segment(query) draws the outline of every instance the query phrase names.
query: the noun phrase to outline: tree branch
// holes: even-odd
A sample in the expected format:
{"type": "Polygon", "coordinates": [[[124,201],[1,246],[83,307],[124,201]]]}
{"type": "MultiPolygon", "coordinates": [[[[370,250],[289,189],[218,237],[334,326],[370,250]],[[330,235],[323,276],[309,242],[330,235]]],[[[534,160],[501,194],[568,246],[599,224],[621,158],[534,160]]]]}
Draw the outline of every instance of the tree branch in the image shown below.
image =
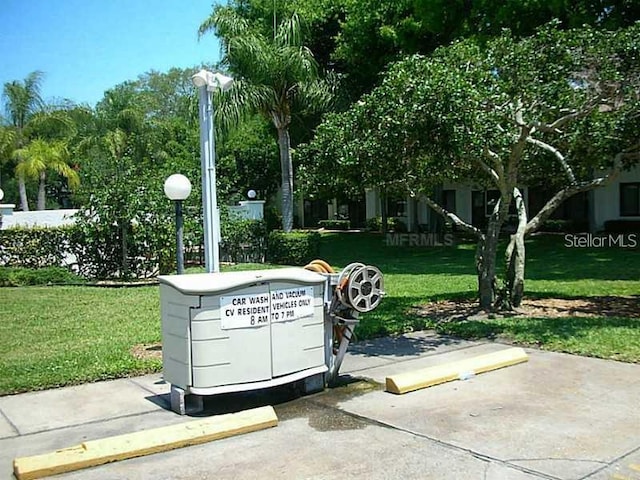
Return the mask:
{"type": "Polygon", "coordinates": [[[499,188],[500,184],[500,178],[496,171],[481,159],[476,157],[475,159],[479,164],[483,170],[487,173],[496,184],[499,188]]]}
{"type": "Polygon", "coordinates": [[[640,152],[620,152],[614,158],[612,170],[607,175],[588,181],[575,183],[557,192],[545,205],[536,216],[529,221],[526,226],[525,235],[529,235],[537,230],[542,224],[555,210],[561,203],[575,194],[588,191],[607,184],[616,178],[620,172],[622,165],[622,160],[627,157],[636,158],[640,157],[640,152]]]}
{"type": "Polygon", "coordinates": [[[588,102],[579,110],[573,110],[569,113],[559,118],[550,124],[546,123],[540,123],[536,122],[534,125],[537,130],[550,133],[562,133],[560,129],[566,124],[574,120],[582,118],[589,114],[602,103],[602,99],[597,97],[588,102]]]}
{"type": "Polygon", "coordinates": [[[446,210],[430,198],[427,196],[425,196],[425,201],[429,207],[446,219],[452,222],[459,229],[472,234],[480,238],[484,235],[481,230],[468,223],[465,222],[456,215],[446,210]]]}
{"type": "Polygon", "coordinates": [[[537,146],[553,154],[559,161],[565,172],[569,178],[571,184],[576,184],[576,179],[572,169],[561,152],[554,147],[540,140],[533,138],[530,135],[526,140],[527,142],[537,146]]]}
{"type": "Polygon", "coordinates": [[[500,178],[504,178],[504,168],[502,163],[498,154],[494,152],[490,149],[487,146],[484,151],[485,155],[491,160],[497,173],[500,178]]]}

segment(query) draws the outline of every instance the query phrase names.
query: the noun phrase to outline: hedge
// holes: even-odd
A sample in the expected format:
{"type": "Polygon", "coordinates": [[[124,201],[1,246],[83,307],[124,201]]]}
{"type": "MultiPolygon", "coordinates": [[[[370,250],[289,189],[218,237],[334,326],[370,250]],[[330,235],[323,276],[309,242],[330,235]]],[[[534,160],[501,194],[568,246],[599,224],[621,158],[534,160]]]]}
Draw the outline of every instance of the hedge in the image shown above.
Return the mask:
{"type": "Polygon", "coordinates": [[[616,233],[640,233],[640,220],[609,220],[604,223],[604,228],[605,232],[616,233]]]}
{"type": "MultiPolygon", "coordinates": [[[[47,267],[65,267],[86,278],[98,279],[111,278],[121,274],[122,248],[118,227],[111,225],[85,223],[70,226],[46,228],[14,228],[0,231],[0,266],[31,269],[41,269],[47,267]]],[[[173,272],[175,257],[175,237],[168,231],[156,231],[153,238],[149,234],[149,230],[132,226],[127,237],[127,260],[131,276],[135,278],[152,276],[158,272],[173,272]]],[[[225,261],[263,263],[266,255],[266,227],[264,222],[253,220],[227,220],[222,223],[221,258],[225,261]]],[[[195,241],[203,241],[201,237],[195,241]]]]}
{"type": "Polygon", "coordinates": [[[318,222],[318,226],[326,229],[337,230],[348,230],[351,228],[351,224],[349,220],[339,220],[335,219],[333,220],[321,220],[318,222]]]}
{"type": "Polygon", "coordinates": [[[562,220],[552,219],[544,221],[539,230],[540,232],[553,233],[574,233],[589,232],[589,226],[588,221],[568,220],[562,220]]]}
{"type": "MultiPolygon", "coordinates": [[[[397,233],[407,233],[407,225],[403,221],[396,217],[388,217],[387,222],[388,230],[393,231],[397,233]]],[[[366,220],[366,226],[367,230],[376,232],[381,231],[382,227],[382,221],[381,217],[374,217],[366,220]]]]}
{"type": "Polygon", "coordinates": [[[53,228],[13,228],[0,231],[0,265],[16,267],[35,268],[58,267],[75,261],[68,255],[72,251],[71,240],[74,228],[69,226],[53,228]]]}
{"type": "Polygon", "coordinates": [[[223,261],[238,263],[260,263],[264,262],[266,253],[266,225],[264,221],[254,220],[227,220],[222,223],[220,250],[220,256],[223,261]]]}
{"type": "Polygon", "coordinates": [[[267,249],[266,258],[268,262],[277,264],[303,266],[319,256],[320,242],[321,235],[317,232],[299,231],[295,231],[288,233],[281,231],[273,231],[269,233],[267,240],[267,249]]]}

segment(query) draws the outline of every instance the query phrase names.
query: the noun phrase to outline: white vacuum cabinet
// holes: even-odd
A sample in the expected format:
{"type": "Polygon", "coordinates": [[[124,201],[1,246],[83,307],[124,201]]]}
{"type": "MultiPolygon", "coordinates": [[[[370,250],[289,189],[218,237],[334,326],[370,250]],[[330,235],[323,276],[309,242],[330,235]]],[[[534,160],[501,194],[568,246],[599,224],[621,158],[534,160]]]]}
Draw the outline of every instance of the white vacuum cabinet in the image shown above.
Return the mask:
{"type": "Polygon", "coordinates": [[[161,305],[164,380],[172,384],[172,409],[184,413],[184,394],[208,395],[268,387],[303,379],[315,375],[323,376],[328,369],[327,335],[331,335],[331,325],[326,328],[324,310],[326,279],[323,275],[300,268],[286,268],[254,271],[159,276],[161,305]]]}

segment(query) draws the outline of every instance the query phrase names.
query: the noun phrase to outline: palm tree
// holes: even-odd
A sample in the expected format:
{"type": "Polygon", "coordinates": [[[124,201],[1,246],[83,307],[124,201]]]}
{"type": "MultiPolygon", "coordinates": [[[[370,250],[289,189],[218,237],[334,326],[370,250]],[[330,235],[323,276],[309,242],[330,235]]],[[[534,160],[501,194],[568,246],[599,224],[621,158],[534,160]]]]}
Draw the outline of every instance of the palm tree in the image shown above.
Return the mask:
{"type": "MultiPolygon", "coordinates": [[[[3,99],[5,106],[6,118],[15,132],[15,148],[19,149],[23,147],[25,143],[25,139],[24,130],[30,120],[42,109],[43,103],[40,94],[40,88],[43,76],[43,73],[39,71],[34,71],[27,76],[24,81],[13,81],[5,83],[3,89],[3,99]]],[[[25,178],[18,175],[18,183],[22,211],[28,211],[29,209],[26,191],[25,178]]]]}
{"type": "MultiPolygon", "coordinates": [[[[48,142],[41,139],[37,139],[30,142],[27,146],[17,150],[13,154],[14,158],[18,163],[16,169],[16,174],[19,180],[20,185],[24,185],[26,178],[37,179],[39,183],[37,202],[37,210],[44,210],[46,205],[46,175],[49,170],[57,173],[67,179],[69,188],[74,189],[79,185],[79,174],[67,164],[69,156],[65,142],[59,141],[48,142]]],[[[20,193],[22,198],[23,193],[21,189],[20,193]]]]}
{"type": "Polygon", "coordinates": [[[293,228],[293,171],[289,130],[294,113],[306,110],[321,109],[328,104],[330,93],[327,83],[320,79],[312,52],[302,44],[300,24],[297,14],[282,21],[271,38],[251,28],[246,20],[229,7],[220,7],[200,26],[199,35],[213,30],[220,39],[223,49],[222,64],[226,66],[236,78],[234,85],[226,95],[218,97],[220,104],[216,113],[224,125],[238,123],[243,116],[258,112],[274,125],[277,130],[281,169],[282,209],[282,228],[287,233],[293,228]]]}
{"type": "MultiPolygon", "coordinates": [[[[13,128],[8,126],[0,127],[0,171],[1,173],[1,168],[4,163],[11,159],[12,154],[15,144],[15,140],[16,136],[13,128]]],[[[0,179],[0,187],[1,185],[1,177],[0,179]]]]}

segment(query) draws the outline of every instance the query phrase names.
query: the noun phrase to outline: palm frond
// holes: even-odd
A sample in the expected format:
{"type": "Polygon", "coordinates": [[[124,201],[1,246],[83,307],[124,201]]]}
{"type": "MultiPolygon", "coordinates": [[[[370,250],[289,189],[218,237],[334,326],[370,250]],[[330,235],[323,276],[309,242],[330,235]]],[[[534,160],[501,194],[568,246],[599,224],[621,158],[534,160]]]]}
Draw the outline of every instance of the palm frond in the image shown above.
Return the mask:
{"type": "Polygon", "coordinates": [[[290,17],[283,19],[278,26],[274,39],[274,44],[280,47],[302,46],[302,40],[300,20],[297,14],[295,13],[290,17]]]}
{"type": "Polygon", "coordinates": [[[31,116],[41,109],[43,104],[40,92],[40,87],[43,77],[43,73],[39,71],[34,71],[28,75],[26,79],[22,82],[17,80],[5,83],[3,89],[3,95],[7,117],[10,123],[21,130],[26,124],[31,116]]]}

